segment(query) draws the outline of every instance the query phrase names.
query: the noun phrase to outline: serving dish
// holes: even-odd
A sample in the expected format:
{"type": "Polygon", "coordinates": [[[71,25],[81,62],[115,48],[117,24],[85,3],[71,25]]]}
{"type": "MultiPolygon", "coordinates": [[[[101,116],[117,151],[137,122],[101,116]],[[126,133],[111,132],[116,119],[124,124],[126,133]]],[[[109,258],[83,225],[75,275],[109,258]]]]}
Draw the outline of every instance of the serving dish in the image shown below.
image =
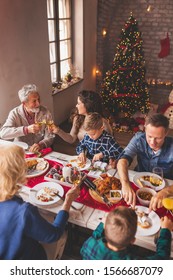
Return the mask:
{"type": "Polygon", "coordinates": [[[110,177],[106,175],[102,178],[98,178],[94,180],[93,181],[97,189],[97,191],[100,195],[97,194],[93,189],[89,189],[89,192],[92,198],[97,201],[101,203],[104,203],[103,199],[99,196],[105,195],[110,202],[114,204],[118,203],[122,198],[122,194],[115,199],[115,197],[111,197],[111,191],[120,191],[121,189],[121,185],[120,180],[114,177],[110,177]]]}

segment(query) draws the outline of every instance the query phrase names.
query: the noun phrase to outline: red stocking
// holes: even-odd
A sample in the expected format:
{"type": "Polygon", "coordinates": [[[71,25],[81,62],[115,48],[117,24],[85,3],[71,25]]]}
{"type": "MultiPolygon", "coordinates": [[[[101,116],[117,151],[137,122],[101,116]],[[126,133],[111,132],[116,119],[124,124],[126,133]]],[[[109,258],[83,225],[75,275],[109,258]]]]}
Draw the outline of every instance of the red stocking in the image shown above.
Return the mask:
{"type": "Polygon", "coordinates": [[[160,42],[161,46],[161,50],[159,54],[158,55],[159,58],[163,58],[169,55],[170,53],[170,40],[167,32],[167,37],[165,39],[161,39],[160,42]]]}

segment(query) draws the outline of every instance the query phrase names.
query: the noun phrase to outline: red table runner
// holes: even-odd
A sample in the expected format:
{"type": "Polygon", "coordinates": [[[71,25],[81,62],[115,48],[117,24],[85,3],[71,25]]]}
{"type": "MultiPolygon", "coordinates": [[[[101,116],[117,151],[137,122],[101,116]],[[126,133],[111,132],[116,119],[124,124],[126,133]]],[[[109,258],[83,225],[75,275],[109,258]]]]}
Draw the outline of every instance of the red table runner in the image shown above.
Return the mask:
{"type": "MultiPolygon", "coordinates": [[[[83,183],[81,190],[80,195],[76,200],[76,201],[81,203],[92,208],[101,210],[106,211],[108,212],[121,205],[125,206],[129,207],[128,206],[124,200],[122,200],[111,207],[108,207],[106,204],[98,202],[91,197],[89,193],[89,191],[86,185],[84,184],[83,183]]],[[[46,180],[44,180],[44,176],[45,174],[44,174],[37,177],[31,178],[27,180],[27,186],[31,188],[38,184],[42,182],[46,182],[46,180]]],[[[170,216],[171,220],[173,218],[167,210],[163,207],[157,210],[156,213],[161,217],[166,216],[164,215],[170,216]]],[[[57,164],[61,165],[62,164],[53,161],[47,160],[49,163],[50,167],[49,169],[56,164],[57,166],[57,164]]],[[[64,197],[69,188],[71,187],[65,186],[63,185],[64,193],[64,197]]],[[[134,191],[135,191],[138,189],[135,184],[131,182],[131,185],[134,191]]],[[[45,150],[41,152],[45,154],[44,155],[52,151],[50,150],[43,149],[45,150]]],[[[140,204],[137,199],[137,205],[141,205],[140,204]]],[[[46,173],[49,171],[47,169],[46,173]]],[[[48,148],[46,149],[50,149],[52,148],[48,148]]]]}

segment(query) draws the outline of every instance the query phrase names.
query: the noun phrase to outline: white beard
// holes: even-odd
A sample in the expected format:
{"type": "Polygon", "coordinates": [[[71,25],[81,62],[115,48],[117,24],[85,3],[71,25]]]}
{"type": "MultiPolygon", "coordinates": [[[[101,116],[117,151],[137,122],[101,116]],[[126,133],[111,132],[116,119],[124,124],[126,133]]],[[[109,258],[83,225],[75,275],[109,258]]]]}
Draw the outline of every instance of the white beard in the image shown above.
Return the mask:
{"type": "Polygon", "coordinates": [[[35,113],[39,113],[40,109],[41,108],[34,108],[29,110],[31,111],[29,112],[35,113]]]}

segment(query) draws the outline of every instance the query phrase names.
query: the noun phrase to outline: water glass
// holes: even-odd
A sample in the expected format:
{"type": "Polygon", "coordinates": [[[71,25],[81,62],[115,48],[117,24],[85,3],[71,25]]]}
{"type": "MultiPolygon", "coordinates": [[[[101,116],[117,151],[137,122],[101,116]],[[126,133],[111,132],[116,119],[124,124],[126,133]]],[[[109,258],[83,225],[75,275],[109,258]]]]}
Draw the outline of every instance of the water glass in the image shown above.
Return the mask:
{"type": "Polygon", "coordinates": [[[160,167],[154,167],[152,171],[152,173],[159,175],[163,180],[163,169],[160,167]]]}

